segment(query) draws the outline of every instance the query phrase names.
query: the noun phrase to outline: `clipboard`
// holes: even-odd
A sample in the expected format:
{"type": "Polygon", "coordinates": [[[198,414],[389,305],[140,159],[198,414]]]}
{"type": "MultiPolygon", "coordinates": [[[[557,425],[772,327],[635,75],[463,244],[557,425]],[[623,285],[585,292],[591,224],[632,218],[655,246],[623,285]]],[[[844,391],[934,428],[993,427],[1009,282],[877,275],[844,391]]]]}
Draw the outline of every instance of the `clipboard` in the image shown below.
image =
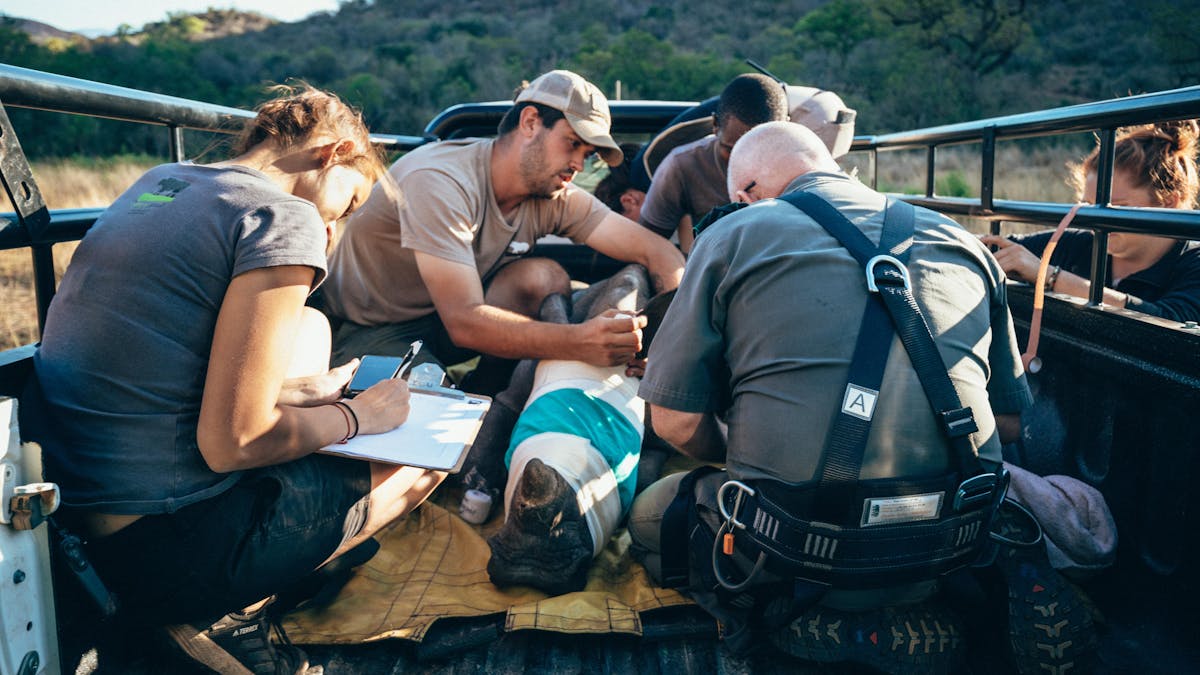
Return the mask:
{"type": "Polygon", "coordinates": [[[412,466],[455,473],[460,470],[482,424],[483,418],[492,403],[490,397],[473,395],[445,387],[411,388],[409,416],[405,423],[391,431],[379,434],[357,436],[346,443],[327,446],[318,451],[323,453],[384,463],[412,466]]]}

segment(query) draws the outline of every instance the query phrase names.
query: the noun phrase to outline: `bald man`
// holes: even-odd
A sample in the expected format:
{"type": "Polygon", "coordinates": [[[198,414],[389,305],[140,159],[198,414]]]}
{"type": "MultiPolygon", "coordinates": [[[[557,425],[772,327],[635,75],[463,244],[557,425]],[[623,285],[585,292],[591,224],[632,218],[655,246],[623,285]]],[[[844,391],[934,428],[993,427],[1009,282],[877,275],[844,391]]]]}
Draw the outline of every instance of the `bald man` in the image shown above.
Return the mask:
{"type": "MultiPolygon", "coordinates": [[[[724,462],[727,470],[698,477],[693,486],[698,521],[712,533],[725,521],[717,509],[717,489],[732,479],[749,486],[783,485],[787,489],[811,487],[820,477],[827,439],[839,414],[846,412],[847,396],[850,365],[868,297],[863,266],[811,216],[776,197],[804,190],[827,201],[875,244],[882,235],[886,198],[843,173],[815,133],[789,121],[757,125],[734,146],[727,183],[730,200],[749,204],[716,221],[698,235],[681,284],[653,345],[639,394],[649,403],[653,430],[685,454],[706,462],[724,462]]],[[[990,470],[1001,462],[1001,442],[1015,433],[1019,412],[1031,402],[1006,301],[1004,273],[978,240],[944,216],[918,207],[907,266],[913,292],[964,406],[972,408],[977,429],[969,443],[990,470]]],[[[850,648],[854,626],[890,635],[888,625],[954,625],[938,604],[927,601],[937,588],[931,579],[867,590],[832,587],[821,596],[815,625],[786,626],[769,634],[776,645],[801,658],[826,661],[853,660],[890,672],[941,672],[951,670],[960,656],[957,640],[934,640],[927,664],[909,663],[890,639],[850,648]],[[844,651],[811,640],[811,628],[847,644],[844,651]]],[[[902,345],[893,345],[879,390],[871,393],[871,424],[861,463],[860,480],[935,475],[955,466],[952,452],[902,345]]],[[[650,574],[662,580],[662,550],[673,546],[659,537],[662,515],[680,488],[682,473],[652,484],[633,504],[629,530],[650,574]]],[[[693,596],[725,623],[728,637],[761,619],[762,606],[746,613],[707,592],[716,584],[694,565],[690,574],[693,596]]],[[[751,577],[753,557],[712,553],[712,536],[689,539],[693,556],[736,582],[751,577]]],[[[792,577],[780,577],[770,567],[755,574],[752,588],[777,588],[767,594],[791,597],[792,577]]]]}

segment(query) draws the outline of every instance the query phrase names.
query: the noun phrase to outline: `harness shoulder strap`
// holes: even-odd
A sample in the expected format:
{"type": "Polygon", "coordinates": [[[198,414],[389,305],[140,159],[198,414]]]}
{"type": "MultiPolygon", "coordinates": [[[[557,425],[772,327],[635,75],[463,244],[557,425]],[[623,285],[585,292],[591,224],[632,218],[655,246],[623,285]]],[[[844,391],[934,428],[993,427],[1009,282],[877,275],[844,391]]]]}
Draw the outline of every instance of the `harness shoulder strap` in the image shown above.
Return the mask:
{"type": "MultiPolygon", "coordinates": [[[[870,426],[869,410],[853,408],[850,397],[859,371],[879,372],[868,382],[879,385],[893,329],[898,332],[925,392],[952,446],[960,471],[966,477],[983,472],[968,435],[977,430],[971,409],[963,407],[922,313],[912,294],[905,264],[915,228],[915,208],[900,200],[888,199],[880,245],[876,248],[859,229],[827,201],[812,193],[800,191],[779,198],[806,213],[838,240],[866,270],[868,286],[872,292],[860,330],[843,407],[827,445],[826,462],[821,478],[822,484],[836,485],[847,480],[856,480],[870,426]],[[881,324],[872,307],[882,305],[891,321],[881,324]],[[887,333],[887,346],[880,349],[882,337],[874,333],[887,333]],[[851,467],[845,464],[852,451],[857,460],[851,467]],[[859,367],[859,359],[867,359],[871,365],[859,367]],[[849,434],[846,441],[837,439],[842,434],[849,434]],[[853,442],[854,449],[844,447],[853,442]],[[873,348],[873,353],[862,352],[873,348]]],[[[861,386],[861,396],[877,395],[878,387],[861,386]]]]}

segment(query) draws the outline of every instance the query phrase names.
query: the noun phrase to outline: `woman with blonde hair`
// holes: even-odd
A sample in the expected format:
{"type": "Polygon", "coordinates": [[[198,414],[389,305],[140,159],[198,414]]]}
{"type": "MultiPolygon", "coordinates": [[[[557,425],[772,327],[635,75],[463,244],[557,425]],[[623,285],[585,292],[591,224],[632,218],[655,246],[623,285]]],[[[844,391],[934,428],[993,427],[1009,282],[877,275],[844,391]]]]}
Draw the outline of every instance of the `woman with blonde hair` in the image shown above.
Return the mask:
{"type": "Polygon", "coordinates": [[[296,672],[305,669],[303,653],[291,646],[276,648],[267,638],[264,600],[368,539],[373,532],[423,501],[444,474],[315,454],[317,450],[357,435],[386,432],[406,421],[410,396],[404,380],[387,380],[346,401],[341,396],[357,362],[329,369],[330,330],[323,316],[304,305],[307,297],[326,277],[326,254],[337,221],[361,204],[385,169],[360,116],[332,94],[303,86],[280,89],[280,97],[262,104],[239,138],[232,159],[206,165],[183,162],[153,167],[103,213],[82,241],[50,307],[31,385],[22,399],[22,431],[43,445],[45,475],[62,489],[61,523],[86,536],[86,551],[102,579],[114,591],[126,622],[163,626],[189,654],[219,672],[296,672]]]}
{"type": "MultiPolygon", "coordinates": [[[[1136,233],[1113,232],[1108,236],[1109,275],[1103,297],[1104,304],[1135,310],[1177,322],[1200,320],[1200,243],[1136,233]]],[[[1200,185],[1197,175],[1197,150],[1200,127],[1194,119],[1121,129],[1117,137],[1110,203],[1115,206],[1195,209],[1200,185]]],[[[1092,238],[1091,231],[1066,230],[1052,255],[1045,282],[1046,290],[1089,298],[1092,238]]],[[[992,235],[981,237],[985,243],[998,247],[995,255],[1010,278],[1033,283],[1037,277],[1039,261],[1052,233],[1044,232],[1008,238],[992,235]]],[[[1073,169],[1073,179],[1084,201],[1096,201],[1098,148],[1073,169]]]]}

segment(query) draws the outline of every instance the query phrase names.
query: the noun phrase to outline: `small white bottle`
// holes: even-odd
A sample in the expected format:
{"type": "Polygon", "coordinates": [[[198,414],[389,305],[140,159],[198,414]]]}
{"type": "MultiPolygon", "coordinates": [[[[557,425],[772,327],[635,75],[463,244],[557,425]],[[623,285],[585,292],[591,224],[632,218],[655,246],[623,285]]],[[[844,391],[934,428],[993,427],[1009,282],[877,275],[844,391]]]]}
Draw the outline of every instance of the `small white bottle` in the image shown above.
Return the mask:
{"type": "Polygon", "coordinates": [[[467,489],[464,494],[460,506],[460,515],[466,522],[480,526],[486,522],[491,512],[492,498],[488,493],[474,489],[467,489]]]}

